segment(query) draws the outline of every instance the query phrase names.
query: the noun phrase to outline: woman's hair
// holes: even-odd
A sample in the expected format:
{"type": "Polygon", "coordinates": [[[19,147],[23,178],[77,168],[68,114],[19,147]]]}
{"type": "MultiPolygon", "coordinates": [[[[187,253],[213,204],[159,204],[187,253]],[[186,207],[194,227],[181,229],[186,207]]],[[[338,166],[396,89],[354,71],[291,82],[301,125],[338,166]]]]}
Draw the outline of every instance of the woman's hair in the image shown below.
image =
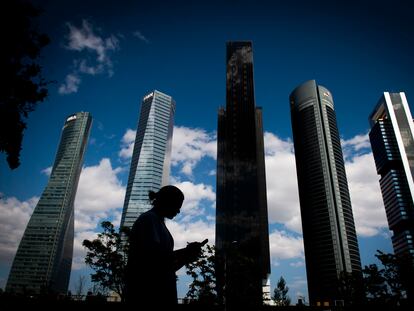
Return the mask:
{"type": "Polygon", "coordinates": [[[148,195],[149,199],[151,203],[156,199],[157,193],[151,190],[149,190],[148,195]]]}
{"type": "Polygon", "coordinates": [[[170,185],[168,185],[163,187],[157,192],[150,190],[148,193],[149,200],[153,206],[157,200],[162,199],[167,199],[173,197],[180,198],[184,201],[184,195],[182,191],[178,188],[174,186],[170,185]]]}

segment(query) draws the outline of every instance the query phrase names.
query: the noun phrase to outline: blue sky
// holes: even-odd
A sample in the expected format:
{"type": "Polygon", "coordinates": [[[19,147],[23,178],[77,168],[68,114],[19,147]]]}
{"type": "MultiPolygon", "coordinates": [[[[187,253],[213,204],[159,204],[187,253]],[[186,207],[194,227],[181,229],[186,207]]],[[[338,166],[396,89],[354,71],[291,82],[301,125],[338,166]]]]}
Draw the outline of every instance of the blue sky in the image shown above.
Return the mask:
{"type": "MultiPolygon", "coordinates": [[[[71,283],[73,289],[79,276],[90,272],[83,264],[84,251],[81,246],[82,239],[94,237],[99,222],[108,218],[118,225],[123,202],[131,152],[142,96],[155,89],[171,95],[177,103],[173,144],[172,181],[184,190],[186,201],[181,215],[169,225],[178,247],[191,240],[214,239],[216,142],[217,111],[225,102],[225,42],[232,40],[252,40],[253,50],[256,105],[263,107],[272,266],[271,283],[272,289],[281,275],[286,279],[292,301],[303,295],[307,297],[306,279],[288,98],[291,91],[301,83],[313,79],[330,90],[333,96],[340,134],[342,138],[348,178],[363,266],[375,262],[375,250],[392,251],[383,205],[367,134],[369,129],[368,116],[384,91],[405,91],[409,103],[414,102],[414,58],[412,16],[414,12],[407,1],[346,1],[339,3],[316,1],[192,1],[65,1],[37,0],[44,11],[38,21],[40,30],[48,34],[53,42],[43,50],[41,61],[46,79],[57,81],[49,87],[50,95],[29,117],[21,157],[21,166],[12,172],[7,168],[4,154],[0,157],[0,286],[4,287],[17,246],[32,211],[48,180],[47,169],[53,164],[62,126],[67,115],[79,111],[91,111],[94,121],[75,204],[76,224],[75,253],[71,283]]],[[[188,279],[180,274],[179,295],[184,297],[188,279]]]]}

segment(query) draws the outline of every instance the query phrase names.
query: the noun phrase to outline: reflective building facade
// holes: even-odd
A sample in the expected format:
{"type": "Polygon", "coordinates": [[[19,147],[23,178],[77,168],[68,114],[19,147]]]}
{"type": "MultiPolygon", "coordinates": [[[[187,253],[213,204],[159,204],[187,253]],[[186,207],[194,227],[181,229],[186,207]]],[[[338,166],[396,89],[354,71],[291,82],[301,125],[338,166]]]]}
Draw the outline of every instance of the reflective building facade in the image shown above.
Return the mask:
{"type": "Polygon", "coordinates": [[[156,90],[143,97],[134,146],[125,198],[121,222],[121,227],[126,227],[131,228],[133,224],[140,214],[150,209],[151,205],[148,198],[148,190],[157,191],[163,186],[169,183],[170,164],[175,106],[175,102],[171,97],[156,90]]]}
{"type": "Polygon", "coordinates": [[[92,119],[88,112],[79,112],[68,117],[64,125],[58,150],[48,183],[30,219],[16,253],[6,287],[6,292],[25,293],[43,293],[48,292],[67,293],[72,263],[74,232],[74,202],[82,166],[84,153],[87,145],[92,119]]]}
{"type": "Polygon", "coordinates": [[[255,106],[253,78],[253,55],[251,42],[228,42],[226,60],[226,108],[220,108],[218,114],[217,189],[216,212],[216,248],[217,264],[216,269],[219,298],[227,305],[254,305],[261,304],[263,299],[263,290],[270,272],[269,242],[263,136],[262,115],[262,110],[255,106]]]}
{"type": "Polygon", "coordinates": [[[414,129],[412,117],[405,94],[403,92],[399,93],[391,93],[385,92],[372,113],[369,118],[371,129],[369,135],[378,174],[381,176],[380,180],[380,184],[387,217],[390,230],[393,231],[392,241],[395,254],[398,256],[408,255],[414,264],[414,184],[413,180],[414,168],[414,129]]]}
{"type": "Polygon", "coordinates": [[[360,258],[343,157],[337,125],[332,96],[326,88],[317,85],[315,81],[311,80],[297,87],[290,95],[290,103],[298,182],[308,285],[310,302],[312,305],[327,304],[331,305],[349,303],[340,284],[340,279],[349,273],[360,277],[361,271],[360,258]]]}

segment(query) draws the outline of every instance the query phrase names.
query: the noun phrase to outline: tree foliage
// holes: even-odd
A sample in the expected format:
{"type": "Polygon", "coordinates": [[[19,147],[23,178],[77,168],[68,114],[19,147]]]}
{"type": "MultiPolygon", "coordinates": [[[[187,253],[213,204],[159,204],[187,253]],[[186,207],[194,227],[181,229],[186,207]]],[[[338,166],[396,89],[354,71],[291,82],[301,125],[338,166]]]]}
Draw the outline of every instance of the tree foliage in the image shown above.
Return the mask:
{"type": "Polygon", "coordinates": [[[376,264],[372,264],[363,268],[365,292],[369,303],[388,305],[399,305],[405,301],[407,297],[412,299],[410,295],[412,291],[414,272],[413,261],[408,257],[398,257],[393,254],[388,254],[377,250],[377,254],[375,255],[380,261],[383,267],[379,269],[376,264]]]}
{"type": "Polygon", "coordinates": [[[277,306],[289,306],[291,301],[290,297],[287,294],[289,290],[289,286],[286,286],[286,283],[283,277],[281,276],[277,284],[277,286],[274,290],[273,300],[277,306]]]}
{"type": "Polygon", "coordinates": [[[202,249],[202,254],[197,261],[191,263],[186,265],[186,274],[190,276],[193,280],[189,287],[189,291],[187,293],[185,298],[190,299],[194,303],[209,305],[217,303],[216,281],[215,266],[215,247],[207,244],[202,249]]]}
{"type": "Polygon", "coordinates": [[[20,154],[23,136],[23,132],[26,128],[26,120],[29,113],[35,110],[36,105],[47,97],[48,93],[46,86],[51,82],[46,82],[41,74],[41,66],[36,62],[40,54],[41,49],[49,43],[49,38],[46,34],[42,34],[37,31],[33,19],[40,15],[40,10],[34,7],[29,1],[17,0],[3,0],[0,5],[0,17],[1,22],[0,33],[2,41],[0,52],[0,135],[0,152],[6,153],[9,167],[15,170],[20,164],[20,154]]]}
{"type": "Polygon", "coordinates": [[[125,274],[127,262],[127,257],[129,244],[128,240],[129,232],[126,228],[123,228],[120,234],[115,230],[113,224],[107,220],[101,223],[104,232],[98,234],[97,239],[91,241],[89,240],[84,240],[82,245],[88,249],[88,251],[84,262],[91,267],[96,273],[91,274],[91,281],[97,283],[105,289],[111,290],[120,295],[121,299],[124,300],[125,286],[125,274]],[[120,238],[123,236],[127,236],[127,240],[120,238]]]}
{"type": "Polygon", "coordinates": [[[368,300],[373,301],[377,301],[386,300],[389,296],[389,292],[385,277],[384,276],[384,269],[379,269],[376,264],[372,264],[367,266],[363,269],[364,277],[364,282],[366,294],[368,300]]]}

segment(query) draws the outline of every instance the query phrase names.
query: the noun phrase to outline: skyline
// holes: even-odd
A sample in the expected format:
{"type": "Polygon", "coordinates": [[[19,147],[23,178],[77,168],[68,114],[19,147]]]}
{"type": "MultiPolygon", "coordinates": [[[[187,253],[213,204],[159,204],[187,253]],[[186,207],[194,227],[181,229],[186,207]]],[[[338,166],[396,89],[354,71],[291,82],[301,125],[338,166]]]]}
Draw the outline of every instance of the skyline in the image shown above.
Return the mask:
{"type": "Polygon", "coordinates": [[[67,2],[40,1],[45,10],[39,20],[41,29],[51,37],[52,43],[41,52],[45,78],[59,81],[50,87],[50,97],[29,116],[23,143],[21,166],[12,172],[6,167],[4,154],[0,156],[1,228],[0,253],[2,282],[7,278],[11,257],[33,206],[48,180],[48,176],[41,173],[52,165],[63,119],[76,111],[90,111],[95,120],[75,203],[75,258],[71,286],[75,282],[80,270],[83,251],[78,241],[92,237],[100,221],[109,218],[119,223],[134,135],[141,98],[151,90],[157,89],[172,96],[177,104],[173,142],[171,174],[183,189],[186,197],[181,218],[170,224],[177,246],[184,245],[187,239],[202,240],[213,235],[212,218],[214,213],[215,193],[215,167],[217,111],[225,102],[225,42],[237,39],[247,39],[253,41],[255,74],[255,96],[257,105],[263,107],[263,115],[272,266],[271,283],[273,289],[280,275],[285,276],[293,302],[297,293],[306,291],[296,176],[294,161],[288,96],[296,86],[314,78],[332,92],[344,153],[363,266],[373,262],[375,250],[392,251],[378,180],[367,136],[369,128],[368,117],[384,91],[405,91],[410,106],[414,100],[412,42],[413,30],[407,25],[413,10],[398,1],[392,5],[400,11],[399,17],[379,18],[388,12],[388,7],[382,3],[360,5],[354,10],[354,4],[320,5],[318,10],[305,4],[291,7],[263,2],[253,6],[234,5],[235,1],[191,4],[179,1],[174,5],[167,3],[134,3],[126,1],[122,7],[112,2],[101,4],[94,0],[86,3],[79,1],[67,2]],[[80,81],[75,92],[63,94],[66,78],[75,72],[80,81]],[[44,137],[46,133],[51,144],[45,143],[44,137]]]}

